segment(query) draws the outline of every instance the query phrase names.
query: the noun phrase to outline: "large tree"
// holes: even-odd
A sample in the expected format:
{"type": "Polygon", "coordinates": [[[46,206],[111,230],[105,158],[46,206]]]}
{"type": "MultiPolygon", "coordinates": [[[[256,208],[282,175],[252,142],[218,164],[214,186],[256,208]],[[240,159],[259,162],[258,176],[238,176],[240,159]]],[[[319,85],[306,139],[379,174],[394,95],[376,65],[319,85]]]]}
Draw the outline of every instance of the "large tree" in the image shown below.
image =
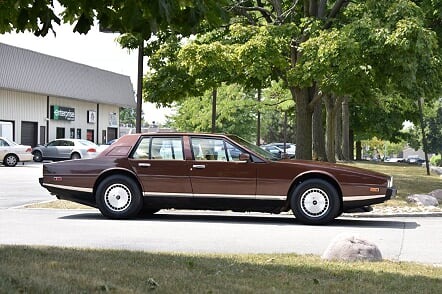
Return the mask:
{"type": "MultiPolygon", "coordinates": [[[[255,93],[246,91],[238,85],[220,85],[218,88],[217,104],[218,112],[216,123],[216,128],[217,132],[236,134],[248,140],[254,139],[256,134],[255,121],[255,113],[256,103],[253,98],[255,93]]],[[[169,118],[171,127],[180,131],[210,132],[212,128],[211,123],[211,107],[212,91],[208,90],[202,96],[190,97],[177,104],[177,112],[169,118]]]]}
{"type": "Polygon", "coordinates": [[[0,4],[0,33],[15,31],[20,32],[29,31],[38,36],[44,36],[51,30],[55,33],[53,24],[62,22],[74,24],[74,31],[86,34],[94,24],[96,20],[103,28],[124,33],[131,33],[147,39],[154,33],[172,30],[179,34],[191,34],[198,29],[202,21],[211,24],[220,25],[222,17],[226,15],[222,7],[226,4],[225,1],[169,0],[148,1],[136,0],[131,1],[121,0],[108,1],[104,0],[89,1],[85,0],[41,0],[37,1],[23,0],[19,1],[11,0],[2,0],[0,4]],[[54,7],[54,2],[58,2],[61,6],[61,16],[56,13],[54,7]]]}
{"type": "MultiPolygon", "coordinates": [[[[208,42],[216,42],[229,57],[223,59],[235,62],[236,73],[228,78],[244,85],[259,87],[268,84],[269,80],[283,80],[296,105],[297,157],[309,159],[312,155],[312,114],[316,104],[324,97],[331,100],[328,108],[331,114],[327,123],[332,124],[334,111],[340,104],[341,99],[346,98],[349,103],[378,104],[378,96],[394,93],[393,97],[402,97],[401,101],[410,104],[419,96],[432,97],[440,90],[440,55],[437,49],[437,40],[434,33],[425,26],[423,11],[411,1],[404,0],[386,1],[355,1],[351,3],[344,1],[231,1],[228,10],[232,16],[231,25],[197,36],[197,44],[188,45],[204,48],[208,42]]],[[[204,58],[208,69],[219,64],[219,58],[204,58]]],[[[221,82],[223,77],[208,70],[206,76],[221,82]]],[[[189,73],[190,68],[177,61],[182,74],[189,73]]],[[[334,137],[331,131],[335,129],[330,126],[328,135],[330,143],[334,137]]],[[[200,65],[199,60],[186,60],[187,65],[195,62],[200,65]]],[[[204,67],[198,70],[199,76],[204,76],[204,67]]],[[[397,112],[398,108],[385,111],[397,112]]],[[[401,117],[405,118],[405,112],[401,112],[401,117]]]]}

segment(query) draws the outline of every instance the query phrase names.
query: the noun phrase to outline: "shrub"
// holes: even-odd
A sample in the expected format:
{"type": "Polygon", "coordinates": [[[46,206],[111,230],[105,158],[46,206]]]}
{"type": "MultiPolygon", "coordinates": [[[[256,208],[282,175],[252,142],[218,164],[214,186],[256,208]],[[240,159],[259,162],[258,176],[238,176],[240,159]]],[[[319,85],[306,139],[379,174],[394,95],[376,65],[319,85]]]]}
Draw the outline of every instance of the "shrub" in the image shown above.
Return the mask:
{"type": "Polygon", "coordinates": [[[437,155],[433,156],[430,160],[431,165],[436,166],[442,166],[442,157],[440,153],[439,155],[437,155]]]}

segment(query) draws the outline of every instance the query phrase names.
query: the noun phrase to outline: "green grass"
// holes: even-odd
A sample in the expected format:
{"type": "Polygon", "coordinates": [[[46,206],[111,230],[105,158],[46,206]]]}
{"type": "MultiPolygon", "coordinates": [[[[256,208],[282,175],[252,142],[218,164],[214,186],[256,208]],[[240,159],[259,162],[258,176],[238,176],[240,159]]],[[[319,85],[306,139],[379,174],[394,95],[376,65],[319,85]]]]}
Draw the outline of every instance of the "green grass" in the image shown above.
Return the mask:
{"type": "Polygon", "coordinates": [[[152,253],[130,251],[67,249],[47,247],[0,246],[0,293],[7,293],[197,293],[439,293],[442,288],[442,268],[409,263],[387,262],[370,263],[366,262],[347,263],[322,261],[319,257],[290,254],[216,255],[176,254],[152,253]]]}

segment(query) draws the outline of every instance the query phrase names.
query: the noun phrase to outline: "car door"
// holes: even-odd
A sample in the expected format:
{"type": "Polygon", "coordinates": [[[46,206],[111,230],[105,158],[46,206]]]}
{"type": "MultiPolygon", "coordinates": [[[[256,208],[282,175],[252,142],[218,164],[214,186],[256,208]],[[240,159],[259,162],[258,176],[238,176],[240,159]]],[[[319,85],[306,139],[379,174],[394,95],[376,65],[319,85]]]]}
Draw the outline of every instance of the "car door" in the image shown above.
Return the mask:
{"type": "Polygon", "coordinates": [[[41,148],[43,158],[56,158],[58,153],[57,148],[62,141],[63,140],[55,140],[50,142],[41,148]]]}
{"type": "Polygon", "coordinates": [[[205,137],[191,136],[191,146],[194,159],[192,163],[190,176],[193,190],[194,197],[208,198],[212,197],[221,198],[225,198],[252,199],[256,198],[256,179],[257,171],[256,166],[253,162],[243,161],[240,160],[240,154],[244,152],[237,146],[222,138],[205,137]]]}
{"type": "Polygon", "coordinates": [[[5,140],[1,139],[0,140],[0,161],[3,161],[4,157],[8,151],[9,147],[9,145],[5,140]]]}
{"type": "Polygon", "coordinates": [[[69,159],[71,158],[71,154],[75,146],[75,144],[73,141],[67,140],[60,140],[60,142],[59,146],[56,147],[57,151],[57,156],[58,158],[69,159]]]}
{"type": "Polygon", "coordinates": [[[186,161],[184,155],[183,140],[181,136],[150,136],[146,137],[142,137],[129,159],[130,164],[137,175],[143,187],[143,192],[144,196],[157,197],[192,197],[192,191],[189,174],[190,168],[190,163],[186,161]]]}

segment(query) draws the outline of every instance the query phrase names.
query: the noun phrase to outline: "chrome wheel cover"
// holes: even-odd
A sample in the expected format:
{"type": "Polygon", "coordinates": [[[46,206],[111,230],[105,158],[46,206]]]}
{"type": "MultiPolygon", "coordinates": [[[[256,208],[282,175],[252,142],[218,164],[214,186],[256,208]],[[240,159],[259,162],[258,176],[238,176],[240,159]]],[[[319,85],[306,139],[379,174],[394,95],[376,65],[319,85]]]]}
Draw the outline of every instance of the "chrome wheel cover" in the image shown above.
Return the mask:
{"type": "Polygon", "coordinates": [[[11,155],[9,156],[7,156],[6,160],[6,164],[9,166],[15,166],[17,163],[17,158],[15,156],[11,155]]]}
{"type": "Polygon", "coordinates": [[[300,199],[300,204],[302,212],[306,215],[310,217],[316,217],[314,218],[320,217],[326,214],[330,207],[330,202],[328,194],[324,190],[317,188],[312,188],[305,191],[302,195],[300,199]]]}
{"type": "Polygon", "coordinates": [[[104,200],[106,207],[113,211],[119,212],[124,210],[128,208],[132,201],[132,194],[129,188],[123,184],[117,183],[118,184],[113,184],[108,187],[105,191],[104,200]]]}

